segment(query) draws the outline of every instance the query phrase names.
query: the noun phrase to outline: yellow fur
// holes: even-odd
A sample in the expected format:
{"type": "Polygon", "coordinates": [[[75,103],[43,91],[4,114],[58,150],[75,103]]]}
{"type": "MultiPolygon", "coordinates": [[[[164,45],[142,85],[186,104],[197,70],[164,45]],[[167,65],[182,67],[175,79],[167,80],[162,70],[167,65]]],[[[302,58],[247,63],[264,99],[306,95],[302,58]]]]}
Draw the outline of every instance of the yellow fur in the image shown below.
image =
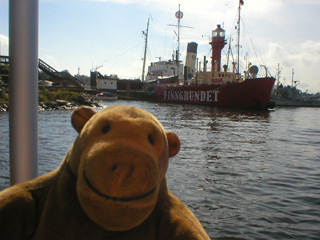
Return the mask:
{"type": "Polygon", "coordinates": [[[72,119],[72,124],[79,135],[66,155],[60,168],[52,172],[28,182],[16,185],[0,192],[0,239],[120,239],[210,239],[194,215],[179,199],[168,191],[165,175],[168,165],[168,159],[178,153],[180,146],[179,138],[172,132],[165,131],[159,121],[151,114],[141,109],[127,106],[113,106],[98,112],[91,108],[81,107],[73,112],[72,119]]]}

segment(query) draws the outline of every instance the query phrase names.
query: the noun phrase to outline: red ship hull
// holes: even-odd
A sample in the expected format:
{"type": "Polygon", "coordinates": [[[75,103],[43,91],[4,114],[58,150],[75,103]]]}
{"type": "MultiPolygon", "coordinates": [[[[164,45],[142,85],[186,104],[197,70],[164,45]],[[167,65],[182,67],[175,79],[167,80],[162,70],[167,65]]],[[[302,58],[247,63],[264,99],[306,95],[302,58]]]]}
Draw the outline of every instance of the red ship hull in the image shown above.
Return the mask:
{"type": "Polygon", "coordinates": [[[273,77],[261,78],[247,79],[241,83],[218,85],[200,85],[178,86],[155,86],[154,92],[156,97],[159,101],[179,103],[194,104],[214,106],[227,107],[252,108],[265,109],[274,107],[274,105],[271,101],[270,96],[275,80],[273,77]]]}

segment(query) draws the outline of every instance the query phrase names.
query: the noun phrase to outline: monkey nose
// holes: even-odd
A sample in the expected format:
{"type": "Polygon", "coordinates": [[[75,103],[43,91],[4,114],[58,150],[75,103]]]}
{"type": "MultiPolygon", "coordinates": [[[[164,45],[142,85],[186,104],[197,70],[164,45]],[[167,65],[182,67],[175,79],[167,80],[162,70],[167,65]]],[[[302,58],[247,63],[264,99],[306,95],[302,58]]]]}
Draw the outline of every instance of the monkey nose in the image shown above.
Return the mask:
{"type": "Polygon", "coordinates": [[[133,176],[135,167],[131,164],[127,164],[121,163],[122,164],[116,163],[115,163],[111,165],[111,172],[113,180],[113,186],[115,187],[119,187],[125,185],[132,177],[133,176]]]}

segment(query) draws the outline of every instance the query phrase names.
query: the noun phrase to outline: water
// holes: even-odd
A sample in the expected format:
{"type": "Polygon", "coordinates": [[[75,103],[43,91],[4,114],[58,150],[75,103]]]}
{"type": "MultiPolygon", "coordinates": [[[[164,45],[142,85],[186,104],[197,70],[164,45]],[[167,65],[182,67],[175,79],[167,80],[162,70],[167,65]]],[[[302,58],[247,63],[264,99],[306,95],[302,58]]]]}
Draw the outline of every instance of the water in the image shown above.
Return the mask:
{"type": "MultiPolygon", "coordinates": [[[[279,108],[270,112],[261,112],[245,110],[213,108],[200,106],[118,101],[107,105],[120,104],[128,104],[144,108],[155,115],[162,123],[166,129],[176,132],[181,139],[182,147],[179,154],[171,159],[167,175],[169,188],[175,194],[192,210],[201,222],[212,239],[320,239],[320,108],[279,108]]],[[[44,174],[58,167],[62,159],[76,136],[70,122],[71,111],[47,111],[39,113],[39,174],[44,174]]],[[[9,185],[9,172],[8,113],[0,113],[0,190],[9,185]]]]}

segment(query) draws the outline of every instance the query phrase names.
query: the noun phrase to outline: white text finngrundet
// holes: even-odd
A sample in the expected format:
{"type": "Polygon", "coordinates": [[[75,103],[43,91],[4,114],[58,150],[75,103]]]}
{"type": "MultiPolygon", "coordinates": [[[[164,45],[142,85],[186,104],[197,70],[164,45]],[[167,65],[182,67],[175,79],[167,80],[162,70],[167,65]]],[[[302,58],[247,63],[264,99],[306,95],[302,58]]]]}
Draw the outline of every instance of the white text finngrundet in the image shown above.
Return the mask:
{"type": "Polygon", "coordinates": [[[187,101],[191,101],[198,102],[196,101],[205,102],[218,102],[218,95],[219,91],[215,91],[211,90],[212,91],[164,91],[164,100],[174,100],[187,101]]]}

